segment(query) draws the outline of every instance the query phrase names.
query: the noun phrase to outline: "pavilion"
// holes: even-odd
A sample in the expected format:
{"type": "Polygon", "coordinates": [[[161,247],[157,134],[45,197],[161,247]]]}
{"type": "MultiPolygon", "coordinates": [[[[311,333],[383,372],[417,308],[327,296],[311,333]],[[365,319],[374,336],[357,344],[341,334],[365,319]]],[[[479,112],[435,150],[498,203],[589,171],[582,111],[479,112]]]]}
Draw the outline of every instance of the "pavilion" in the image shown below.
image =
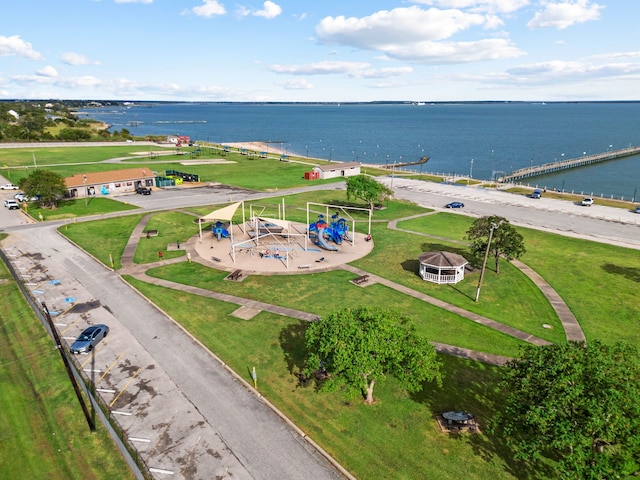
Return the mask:
{"type": "Polygon", "coordinates": [[[469,263],[466,259],[460,255],[448,252],[438,251],[433,252],[425,252],[418,257],[420,264],[419,273],[423,280],[439,284],[456,284],[464,279],[465,266],[469,263]]]}

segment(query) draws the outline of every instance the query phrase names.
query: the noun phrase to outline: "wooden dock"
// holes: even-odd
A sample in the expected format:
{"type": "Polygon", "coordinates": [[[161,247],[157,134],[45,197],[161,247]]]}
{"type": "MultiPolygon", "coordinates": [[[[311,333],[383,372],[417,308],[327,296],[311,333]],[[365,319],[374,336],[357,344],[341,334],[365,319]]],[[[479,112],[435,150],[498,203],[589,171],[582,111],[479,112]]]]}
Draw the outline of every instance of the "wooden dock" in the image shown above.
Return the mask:
{"type": "Polygon", "coordinates": [[[519,169],[513,171],[496,179],[500,183],[512,183],[527,178],[548,174],[563,170],[581,167],[588,165],[635,155],[640,154],[640,146],[634,146],[618,150],[614,150],[592,155],[585,155],[581,157],[553,162],[519,169]]]}

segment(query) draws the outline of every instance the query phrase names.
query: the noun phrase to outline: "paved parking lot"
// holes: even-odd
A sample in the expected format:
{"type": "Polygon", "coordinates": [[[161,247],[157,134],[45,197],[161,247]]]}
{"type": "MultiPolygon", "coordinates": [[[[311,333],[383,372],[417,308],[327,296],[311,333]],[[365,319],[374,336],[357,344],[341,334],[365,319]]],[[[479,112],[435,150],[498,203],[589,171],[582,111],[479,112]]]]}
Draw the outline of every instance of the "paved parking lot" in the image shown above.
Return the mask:
{"type": "Polygon", "coordinates": [[[155,478],[211,479],[216,478],[264,479],[283,478],[310,479],[335,479],[344,478],[329,461],[319,453],[304,435],[281,418],[253,391],[192,337],[122,281],[117,273],[109,271],[58,235],[53,225],[44,225],[17,227],[1,246],[35,297],[45,302],[62,337],[70,344],[88,324],[104,323],[110,326],[109,334],[92,353],[74,357],[88,379],[92,379],[110,414],[120,425],[155,478]]]}

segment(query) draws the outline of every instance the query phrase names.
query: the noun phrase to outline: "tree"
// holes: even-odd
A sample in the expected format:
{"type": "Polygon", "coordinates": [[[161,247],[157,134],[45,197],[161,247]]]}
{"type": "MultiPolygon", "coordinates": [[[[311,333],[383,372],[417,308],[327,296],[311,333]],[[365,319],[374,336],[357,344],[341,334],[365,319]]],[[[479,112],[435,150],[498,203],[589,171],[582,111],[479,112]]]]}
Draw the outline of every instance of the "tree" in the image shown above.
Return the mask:
{"type": "Polygon", "coordinates": [[[640,473],[640,361],[636,348],[621,342],[611,346],[595,341],[587,345],[581,342],[540,347],[529,346],[524,349],[522,357],[509,362],[501,384],[506,393],[503,411],[496,416],[493,431],[501,435],[515,450],[516,459],[535,460],[543,456],[549,456],[557,460],[559,478],[602,479],[625,478],[640,473]]]}
{"type": "Polygon", "coordinates": [[[436,380],[441,385],[440,361],[434,348],[427,339],[419,335],[409,320],[391,311],[365,307],[341,309],[310,325],[306,332],[306,343],[309,354],[306,372],[308,376],[320,371],[325,374],[320,383],[320,390],[331,391],[342,387],[349,396],[362,395],[368,405],[374,402],[373,391],[376,381],[384,379],[388,375],[393,375],[408,391],[421,391],[424,381],[436,380]]]}
{"type": "Polygon", "coordinates": [[[389,188],[370,177],[365,175],[356,175],[346,178],[347,188],[346,193],[348,199],[356,198],[365,201],[368,205],[372,210],[376,204],[379,204],[394,193],[389,188]]]}
{"type": "Polygon", "coordinates": [[[40,196],[40,200],[41,204],[48,205],[54,208],[57,200],[65,194],[67,189],[64,178],[55,172],[48,170],[39,168],[34,170],[26,177],[20,180],[19,185],[28,197],[36,196],[40,196]]]}
{"type": "Polygon", "coordinates": [[[487,249],[487,244],[491,229],[493,229],[491,244],[489,250],[495,260],[495,269],[496,273],[500,273],[499,268],[499,261],[500,257],[504,257],[509,261],[522,256],[526,251],[522,235],[518,233],[514,226],[510,224],[508,220],[503,217],[497,216],[487,216],[476,219],[467,232],[467,239],[470,240],[470,247],[472,255],[477,259],[481,259],[484,255],[487,249]]]}

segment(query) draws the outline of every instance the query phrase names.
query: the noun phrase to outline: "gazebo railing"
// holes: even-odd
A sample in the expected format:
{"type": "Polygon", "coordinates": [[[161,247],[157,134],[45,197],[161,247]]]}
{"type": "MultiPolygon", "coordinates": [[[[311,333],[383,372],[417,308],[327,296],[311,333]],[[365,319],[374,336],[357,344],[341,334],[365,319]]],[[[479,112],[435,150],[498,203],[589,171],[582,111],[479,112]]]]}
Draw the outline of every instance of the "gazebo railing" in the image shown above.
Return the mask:
{"type": "Polygon", "coordinates": [[[443,275],[435,274],[427,272],[423,272],[422,276],[424,280],[430,281],[436,283],[457,283],[463,279],[463,275],[443,275]]]}

